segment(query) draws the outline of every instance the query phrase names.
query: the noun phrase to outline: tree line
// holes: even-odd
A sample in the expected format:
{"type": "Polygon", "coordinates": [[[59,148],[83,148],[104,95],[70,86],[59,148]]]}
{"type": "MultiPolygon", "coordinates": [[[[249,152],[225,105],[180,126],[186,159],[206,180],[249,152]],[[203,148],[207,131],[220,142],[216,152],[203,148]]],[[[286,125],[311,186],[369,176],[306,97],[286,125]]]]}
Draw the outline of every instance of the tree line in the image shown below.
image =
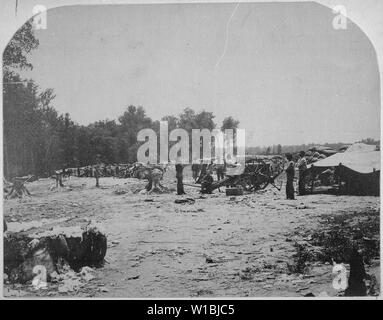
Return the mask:
{"type": "MultiPolygon", "coordinates": [[[[53,89],[42,89],[32,80],[22,78],[19,73],[22,70],[30,70],[34,67],[28,60],[29,53],[38,47],[39,41],[34,37],[32,23],[29,21],[18,30],[7,46],[3,54],[3,160],[4,176],[7,178],[29,174],[34,174],[40,176],[48,176],[58,169],[70,167],[80,167],[102,162],[107,164],[135,162],[138,148],[142,142],[137,142],[137,133],[143,128],[151,128],[159,135],[159,121],[150,119],[142,106],[129,105],[118,119],[98,121],[86,126],[75,123],[68,113],[61,114],[56,111],[53,105],[55,94],[53,89]]],[[[203,110],[198,112],[190,108],[185,108],[178,116],[170,115],[164,116],[161,120],[168,121],[169,131],[178,128],[183,128],[191,134],[192,129],[207,129],[212,130],[217,128],[214,113],[203,110]]],[[[299,150],[305,150],[312,145],[290,146],[277,145],[266,147],[250,147],[246,149],[246,154],[280,154],[299,150]]],[[[226,117],[220,127],[221,130],[238,128],[239,122],[232,117],[226,117]]]]}
{"type": "MultiPolygon", "coordinates": [[[[32,23],[29,21],[20,28],[6,47],[3,56],[3,84],[4,153],[3,157],[5,178],[29,174],[45,176],[52,174],[54,170],[69,167],[79,167],[102,162],[107,164],[120,163],[131,163],[136,161],[137,150],[141,143],[137,141],[137,133],[143,128],[151,128],[159,134],[159,121],[154,121],[146,114],[145,109],[141,106],[130,105],[117,120],[108,120],[98,121],[86,126],[75,123],[68,113],[60,114],[56,111],[53,105],[55,95],[53,89],[42,89],[32,80],[23,78],[19,75],[20,70],[30,70],[34,67],[28,60],[28,54],[39,46],[39,41],[34,36],[32,23]]],[[[165,116],[160,120],[168,120],[169,131],[180,127],[191,133],[191,129],[201,129],[206,128],[211,130],[217,127],[214,114],[204,110],[197,112],[190,108],[185,108],[181,114],[177,116],[171,115],[165,116]]],[[[222,123],[221,129],[236,128],[240,122],[228,116],[222,123]]]]}

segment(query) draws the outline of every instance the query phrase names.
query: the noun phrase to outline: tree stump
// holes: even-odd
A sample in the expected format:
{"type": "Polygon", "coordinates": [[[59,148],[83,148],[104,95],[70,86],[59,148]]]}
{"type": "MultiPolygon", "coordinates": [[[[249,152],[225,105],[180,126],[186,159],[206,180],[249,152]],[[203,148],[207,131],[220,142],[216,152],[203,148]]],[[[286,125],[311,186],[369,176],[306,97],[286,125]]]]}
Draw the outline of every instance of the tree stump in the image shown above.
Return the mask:
{"type": "Polygon", "coordinates": [[[60,273],[60,269],[64,264],[68,264],[71,268],[77,272],[84,266],[99,267],[103,265],[105,255],[107,248],[107,237],[95,227],[90,227],[85,230],[79,231],[68,230],[67,233],[64,228],[60,233],[54,234],[54,230],[51,234],[33,235],[28,235],[20,233],[9,233],[4,239],[4,272],[8,275],[10,282],[15,282],[24,283],[34,278],[34,268],[41,265],[46,271],[48,282],[50,279],[50,274],[55,271],[60,273]]]}
{"type": "Polygon", "coordinates": [[[24,195],[31,195],[27,188],[24,185],[28,179],[29,178],[21,178],[17,177],[13,179],[13,182],[11,186],[11,190],[8,193],[5,198],[8,199],[14,198],[17,197],[21,198],[24,195]]]}

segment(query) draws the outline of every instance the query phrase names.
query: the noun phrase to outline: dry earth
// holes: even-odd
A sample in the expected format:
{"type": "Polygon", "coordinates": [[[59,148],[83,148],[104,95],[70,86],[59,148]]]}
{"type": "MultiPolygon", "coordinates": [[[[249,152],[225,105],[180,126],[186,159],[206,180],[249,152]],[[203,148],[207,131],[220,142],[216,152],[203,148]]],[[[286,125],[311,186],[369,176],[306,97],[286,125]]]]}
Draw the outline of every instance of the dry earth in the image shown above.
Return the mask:
{"type": "MultiPolygon", "coordinates": [[[[4,213],[10,231],[20,231],[37,233],[59,226],[84,226],[91,221],[101,224],[108,238],[108,248],[105,265],[95,271],[96,278],[85,283],[73,292],[58,292],[58,284],[53,283],[45,290],[34,290],[30,284],[4,284],[4,296],[97,297],[257,297],[272,296],[304,296],[311,293],[317,296],[325,292],[332,297],[341,294],[332,287],[332,265],[323,261],[309,261],[303,273],[292,272],[288,265],[294,265],[294,255],[297,251],[296,242],[311,248],[310,240],[315,232],[320,232],[333,217],[364,219],[374,224],[373,233],[368,235],[379,239],[379,197],[312,195],[300,197],[294,201],[285,200],[283,189],[279,191],[271,187],[260,193],[236,197],[228,197],[217,189],[214,194],[201,197],[196,188],[186,187],[187,195],[182,198],[173,193],[159,195],[134,194],[135,190],[144,188],[146,182],[134,179],[100,178],[101,188],[96,188],[94,179],[73,177],[64,182],[66,187],[50,190],[54,180],[44,179],[27,184],[32,196],[4,201],[4,213]],[[194,204],[176,204],[174,200],[189,197],[196,199],[194,204]]],[[[373,257],[366,266],[367,273],[376,275],[379,283],[380,263],[378,257],[373,257]]],[[[163,185],[175,187],[174,171],[166,173],[163,185]]]]}

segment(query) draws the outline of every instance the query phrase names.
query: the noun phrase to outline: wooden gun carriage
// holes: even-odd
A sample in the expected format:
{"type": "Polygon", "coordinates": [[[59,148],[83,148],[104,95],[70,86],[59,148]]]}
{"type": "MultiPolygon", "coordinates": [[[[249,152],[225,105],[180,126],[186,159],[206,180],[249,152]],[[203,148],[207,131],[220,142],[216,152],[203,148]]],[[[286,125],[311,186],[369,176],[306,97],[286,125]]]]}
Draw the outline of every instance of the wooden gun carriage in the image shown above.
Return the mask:
{"type": "Polygon", "coordinates": [[[253,157],[246,160],[244,165],[240,164],[227,165],[226,173],[226,177],[221,180],[213,182],[212,190],[217,189],[223,186],[230,187],[240,187],[246,192],[253,192],[264,189],[269,185],[271,185],[280,190],[280,187],[276,186],[275,179],[284,171],[284,159],[280,156],[275,156],[270,158],[264,157],[253,157]]]}

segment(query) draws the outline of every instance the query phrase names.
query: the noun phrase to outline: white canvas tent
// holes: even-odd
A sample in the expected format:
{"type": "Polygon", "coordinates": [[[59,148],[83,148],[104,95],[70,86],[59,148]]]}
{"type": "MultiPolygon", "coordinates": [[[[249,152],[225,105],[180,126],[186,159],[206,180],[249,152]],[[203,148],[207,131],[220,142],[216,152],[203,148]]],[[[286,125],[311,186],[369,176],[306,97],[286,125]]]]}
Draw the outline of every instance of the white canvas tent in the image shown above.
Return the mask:
{"type": "Polygon", "coordinates": [[[350,146],[344,153],[338,153],[327,158],[313,163],[310,167],[312,170],[312,183],[311,190],[313,193],[314,182],[315,176],[316,176],[328,168],[335,168],[335,176],[337,177],[338,185],[338,194],[369,195],[379,195],[380,179],[380,151],[376,151],[376,146],[365,145],[359,143],[350,146]]]}
{"type": "Polygon", "coordinates": [[[322,160],[316,162],[312,165],[316,167],[335,167],[341,164],[346,167],[350,169],[359,173],[371,173],[375,171],[380,171],[380,151],[375,151],[377,147],[358,143],[353,145],[352,145],[343,153],[338,153],[322,160]]]}

